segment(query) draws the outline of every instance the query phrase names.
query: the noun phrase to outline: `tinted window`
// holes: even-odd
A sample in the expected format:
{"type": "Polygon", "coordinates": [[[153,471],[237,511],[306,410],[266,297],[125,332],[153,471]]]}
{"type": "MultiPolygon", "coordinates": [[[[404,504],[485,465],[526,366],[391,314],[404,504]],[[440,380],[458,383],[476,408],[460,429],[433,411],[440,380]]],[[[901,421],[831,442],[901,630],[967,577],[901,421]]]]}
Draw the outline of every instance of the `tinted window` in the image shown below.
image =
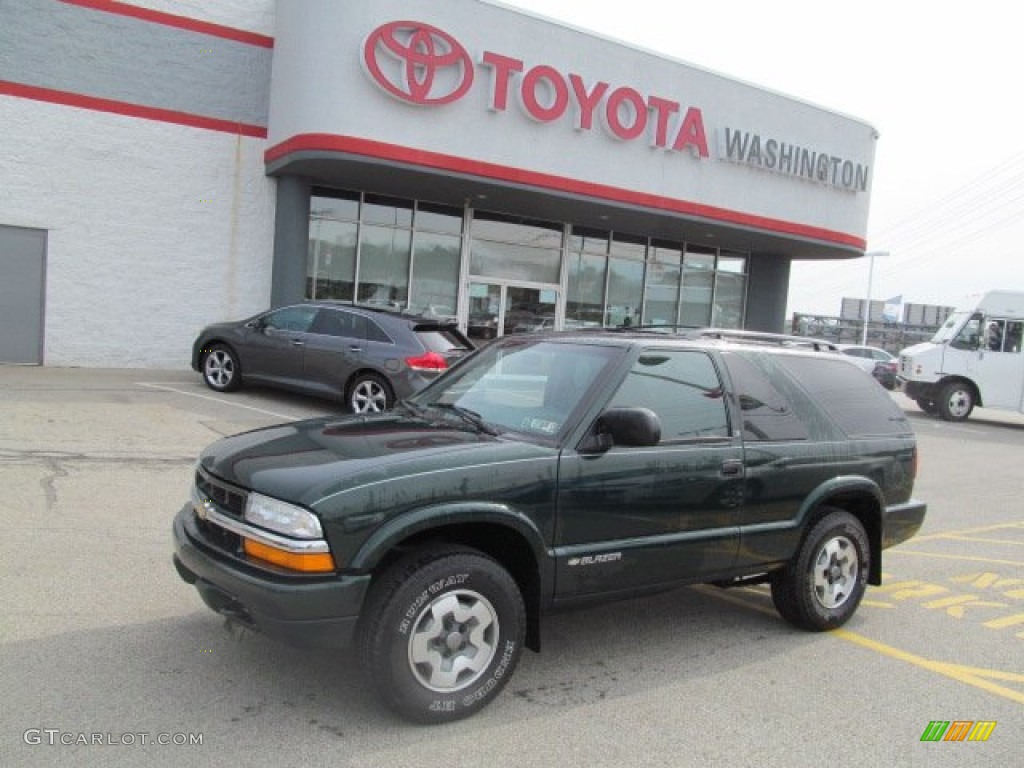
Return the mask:
{"type": "Polygon", "coordinates": [[[345,311],[332,309],[320,309],[310,331],[320,334],[339,337],[363,339],[365,336],[366,323],[364,318],[345,311]]]}
{"type": "Polygon", "coordinates": [[[728,423],[722,388],[718,375],[710,358],[702,352],[658,349],[643,351],[610,403],[614,407],[647,407],[659,415],[662,428],[662,443],[699,438],[726,438],[729,434],[728,423]]]}
{"type": "Polygon", "coordinates": [[[808,439],[808,433],[788,402],[771,383],[765,371],[756,364],[756,360],[750,359],[740,353],[726,353],[723,357],[732,379],[742,418],[743,436],[746,441],[774,441],[808,439]]]}
{"type": "Polygon", "coordinates": [[[453,349],[462,350],[466,350],[471,348],[465,339],[463,339],[459,333],[443,330],[432,330],[428,331],[417,331],[417,336],[427,350],[438,352],[446,352],[453,349]]]}
{"type": "Polygon", "coordinates": [[[299,306],[281,309],[270,313],[264,316],[263,321],[264,327],[279,330],[299,332],[307,332],[317,311],[315,307],[299,306]]]}
{"type": "Polygon", "coordinates": [[[371,319],[365,319],[366,327],[365,325],[366,337],[368,340],[386,343],[393,343],[393,341],[385,331],[381,329],[379,325],[371,319]]]}
{"type": "Polygon", "coordinates": [[[777,362],[791,374],[818,402],[835,423],[850,436],[905,434],[911,431],[903,412],[871,377],[865,376],[843,361],[826,357],[801,357],[780,355],[777,362]]]}

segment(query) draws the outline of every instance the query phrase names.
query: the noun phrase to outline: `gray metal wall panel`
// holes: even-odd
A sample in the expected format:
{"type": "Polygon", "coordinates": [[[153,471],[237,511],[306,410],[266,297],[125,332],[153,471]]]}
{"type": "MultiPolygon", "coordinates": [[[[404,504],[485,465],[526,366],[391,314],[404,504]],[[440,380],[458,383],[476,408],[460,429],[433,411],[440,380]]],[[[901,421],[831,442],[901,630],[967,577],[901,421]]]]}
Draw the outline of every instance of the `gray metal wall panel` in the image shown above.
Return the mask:
{"type": "Polygon", "coordinates": [[[248,124],[267,126],[272,49],[49,0],[0,0],[0,80],[248,124]]]}
{"type": "Polygon", "coordinates": [[[0,363],[41,364],[43,347],[43,310],[45,278],[46,231],[0,225],[0,363]]]}

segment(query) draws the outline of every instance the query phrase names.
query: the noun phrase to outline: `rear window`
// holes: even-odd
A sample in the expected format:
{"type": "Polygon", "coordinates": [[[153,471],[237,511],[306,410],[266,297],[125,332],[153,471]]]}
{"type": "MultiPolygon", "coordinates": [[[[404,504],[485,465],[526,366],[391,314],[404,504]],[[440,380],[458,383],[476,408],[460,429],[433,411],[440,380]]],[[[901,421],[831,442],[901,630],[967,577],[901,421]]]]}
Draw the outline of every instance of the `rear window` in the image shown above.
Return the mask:
{"type": "Polygon", "coordinates": [[[436,330],[417,330],[416,335],[428,351],[443,353],[453,350],[467,350],[472,349],[471,345],[458,331],[452,330],[438,329],[436,330]]]}
{"type": "Polygon", "coordinates": [[[839,359],[833,359],[826,356],[814,357],[779,355],[776,362],[791,374],[845,433],[851,436],[872,436],[903,435],[911,432],[908,421],[902,411],[873,378],[860,369],[839,359]]]}

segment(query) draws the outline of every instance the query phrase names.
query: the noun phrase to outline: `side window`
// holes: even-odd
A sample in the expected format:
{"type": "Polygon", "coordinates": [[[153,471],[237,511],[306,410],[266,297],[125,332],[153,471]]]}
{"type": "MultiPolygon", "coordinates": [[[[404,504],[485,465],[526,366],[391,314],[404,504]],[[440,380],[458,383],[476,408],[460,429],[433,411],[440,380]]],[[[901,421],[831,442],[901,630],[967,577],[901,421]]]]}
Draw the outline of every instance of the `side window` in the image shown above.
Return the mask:
{"type": "Polygon", "coordinates": [[[1018,321],[1007,321],[1003,348],[1003,352],[1016,353],[1020,354],[1022,346],[1022,337],[1024,337],[1024,322],[1018,321]]]}
{"type": "Polygon", "coordinates": [[[985,335],[982,342],[983,348],[992,351],[1002,351],[1005,332],[1006,320],[988,320],[985,324],[985,335]]]}
{"type": "Polygon", "coordinates": [[[966,322],[954,339],[950,342],[950,346],[957,349],[966,350],[973,350],[978,349],[983,340],[980,336],[982,332],[982,316],[979,314],[975,314],[966,322]]]}
{"type": "Polygon", "coordinates": [[[387,343],[393,343],[392,339],[387,334],[378,324],[371,319],[365,319],[366,327],[366,338],[371,341],[387,343]]]}
{"type": "Polygon", "coordinates": [[[320,309],[311,329],[313,333],[337,337],[360,339],[365,337],[365,318],[342,310],[330,309],[320,309]]]}
{"type": "Polygon", "coordinates": [[[660,417],[662,428],[662,443],[705,438],[729,438],[729,429],[723,390],[718,374],[709,356],[703,352],[693,351],[653,349],[643,351],[610,403],[611,407],[647,407],[660,417]]]}
{"type": "Polygon", "coordinates": [[[723,358],[731,376],[742,416],[743,436],[746,441],[775,441],[808,439],[808,432],[787,401],[772,384],[764,370],[756,364],[756,360],[748,358],[741,353],[725,353],[723,358]]]}
{"type": "Polygon", "coordinates": [[[316,307],[299,306],[284,308],[270,313],[264,317],[263,324],[265,328],[277,330],[297,332],[305,332],[309,331],[317,311],[316,307]]]}

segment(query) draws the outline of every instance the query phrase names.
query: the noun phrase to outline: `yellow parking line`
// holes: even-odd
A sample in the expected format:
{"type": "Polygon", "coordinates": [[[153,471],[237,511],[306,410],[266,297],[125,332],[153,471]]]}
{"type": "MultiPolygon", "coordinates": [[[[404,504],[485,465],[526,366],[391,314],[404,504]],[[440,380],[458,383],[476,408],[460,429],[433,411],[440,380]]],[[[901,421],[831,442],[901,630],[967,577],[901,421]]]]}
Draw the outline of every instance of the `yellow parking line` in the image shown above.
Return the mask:
{"type": "Polygon", "coordinates": [[[983,538],[955,535],[950,534],[943,536],[940,540],[946,540],[998,544],[996,545],[1024,546],[1024,540],[1007,540],[983,538]]]}
{"type": "MultiPolygon", "coordinates": [[[[1013,673],[965,666],[927,659],[917,655],[871,639],[849,630],[840,628],[830,632],[831,635],[868,649],[885,656],[938,674],[1018,703],[1024,704],[1024,692],[1019,691],[996,684],[991,680],[999,680],[1024,684],[1024,675],[1013,673]]],[[[770,615],[778,615],[771,608],[736,597],[716,588],[696,587],[697,591],[770,615]]],[[[765,594],[752,590],[745,590],[757,594],[765,594]]]]}
{"type": "Polygon", "coordinates": [[[989,692],[1020,704],[1024,704],[1024,692],[1000,686],[985,678],[992,678],[1024,683],[1024,675],[975,668],[931,660],[870,639],[846,629],[837,629],[832,632],[841,638],[889,657],[939,674],[963,683],[989,692]]]}
{"type": "Polygon", "coordinates": [[[886,555],[897,554],[913,555],[933,558],[986,563],[990,564],[1005,565],[1024,567],[1024,561],[1017,561],[996,559],[980,557],[923,552],[899,548],[886,549],[886,555]]]}
{"type": "Polygon", "coordinates": [[[1024,523],[1002,523],[988,526],[969,529],[924,535],[914,537],[914,541],[922,541],[954,535],[969,535],[977,533],[984,533],[998,530],[1011,529],[1024,529],[1024,523]]]}

